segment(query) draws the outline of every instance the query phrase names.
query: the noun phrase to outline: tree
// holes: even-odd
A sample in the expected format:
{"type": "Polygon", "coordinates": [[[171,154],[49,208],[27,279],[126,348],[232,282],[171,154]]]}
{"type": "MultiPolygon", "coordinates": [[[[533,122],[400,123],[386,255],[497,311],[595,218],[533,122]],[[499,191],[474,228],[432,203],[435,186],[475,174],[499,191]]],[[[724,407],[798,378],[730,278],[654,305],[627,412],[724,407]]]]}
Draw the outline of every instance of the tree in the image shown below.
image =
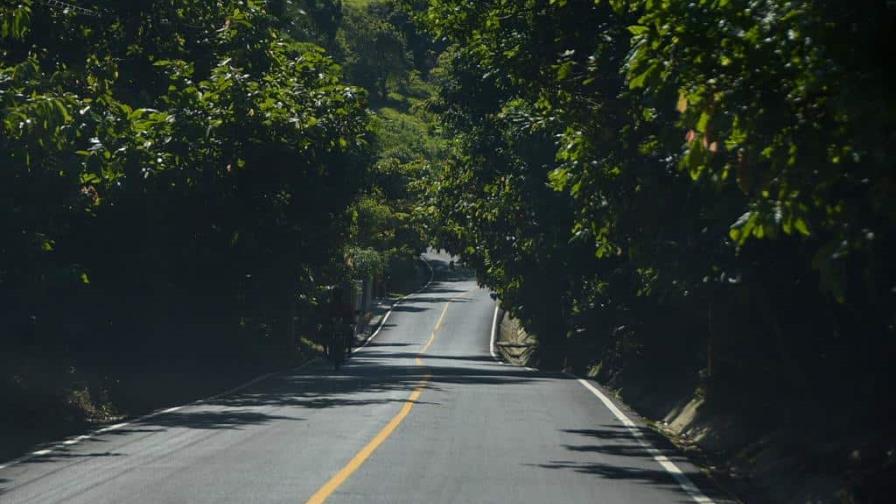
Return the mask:
{"type": "MultiPolygon", "coordinates": [[[[133,327],[132,349],[141,344],[163,350],[163,341],[140,337],[162,321],[221,321],[221,313],[232,314],[234,326],[257,325],[265,339],[281,333],[291,303],[299,302],[309,271],[325,273],[349,236],[347,210],[364,177],[367,124],[365,92],[340,82],[340,69],[316,46],[295,41],[278,29],[264,2],[227,2],[224,9],[212,2],[174,2],[108,3],[67,10],[25,1],[3,5],[3,48],[0,59],[0,109],[4,110],[0,151],[3,161],[0,287],[10,301],[4,321],[14,329],[4,334],[37,334],[35,344],[63,348],[97,348],[104,338],[119,338],[123,328],[133,327]]],[[[230,338],[214,338],[224,353],[262,342],[235,331],[230,338]]],[[[196,346],[209,345],[211,335],[195,335],[196,346]]]]}

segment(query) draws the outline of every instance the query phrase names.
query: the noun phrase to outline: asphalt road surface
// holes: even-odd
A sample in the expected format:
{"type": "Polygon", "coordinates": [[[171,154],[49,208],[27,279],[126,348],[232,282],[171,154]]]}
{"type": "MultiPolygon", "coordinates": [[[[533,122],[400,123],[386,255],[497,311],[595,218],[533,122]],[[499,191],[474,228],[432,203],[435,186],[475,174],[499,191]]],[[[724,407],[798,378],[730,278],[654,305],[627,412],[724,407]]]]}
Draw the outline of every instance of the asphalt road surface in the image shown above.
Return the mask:
{"type": "Polygon", "coordinates": [[[639,424],[627,425],[596,394],[577,379],[557,373],[537,372],[496,362],[489,351],[495,303],[472,279],[448,270],[445,256],[430,255],[436,271],[434,282],[396,306],[377,337],[355,354],[345,368],[333,373],[322,363],[270,376],[234,393],[120,425],[0,468],[0,501],[4,503],[282,503],[321,502],[342,503],[622,503],[721,502],[691,465],[639,424]]]}

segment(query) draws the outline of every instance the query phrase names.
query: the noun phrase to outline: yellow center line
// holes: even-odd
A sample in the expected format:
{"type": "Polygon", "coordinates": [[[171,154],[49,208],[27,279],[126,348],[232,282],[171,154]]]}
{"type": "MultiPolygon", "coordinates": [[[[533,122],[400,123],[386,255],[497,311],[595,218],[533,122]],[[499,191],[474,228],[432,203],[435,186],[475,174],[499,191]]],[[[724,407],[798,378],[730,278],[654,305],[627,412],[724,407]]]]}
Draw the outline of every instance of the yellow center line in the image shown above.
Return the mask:
{"type": "MultiPolygon", "coordinates": [[[[432,377],[428,372],[422,379],[420,383],[411,393],[400,410],[373,439],[369,442],[338,472],[333,476],[307,500],[305,504],[320,504],[326,501],[354,472],[358,470],[375,451],[397,428],[408,415],[432,377]]],[[[421,356],[426,352],[434,341],[435,337],[441,326],[451,302],[445,303],[445,305],[428,341],[421,350],[415,360],[418,365],[422,365],[421,356]]]]}

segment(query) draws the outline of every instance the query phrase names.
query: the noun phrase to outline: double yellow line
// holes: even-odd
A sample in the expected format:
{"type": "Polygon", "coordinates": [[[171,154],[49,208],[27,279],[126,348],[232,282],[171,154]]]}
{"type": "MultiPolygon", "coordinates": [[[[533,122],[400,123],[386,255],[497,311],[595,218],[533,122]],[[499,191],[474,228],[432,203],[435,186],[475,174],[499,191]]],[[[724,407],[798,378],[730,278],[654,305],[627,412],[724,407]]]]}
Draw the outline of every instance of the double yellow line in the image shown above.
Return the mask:
{"type": "MultiPolygon", "coordinates": [[[[411,393],[400,410],[373,439],[369,442],[338,472],[333,476],[307,500],[305,504],[322,504],[333,493],[356,471],[362,466],[365,462],[391,435],[409,414],[433,376],[428,372],[417,387],[411,393]]],[[[417,365],[423,365],[421,357],[427,351],[434,341],[437,333],[441,327],[450,302],[445,305],[428,341],[421,350],[415,360],[417,365]]]]}

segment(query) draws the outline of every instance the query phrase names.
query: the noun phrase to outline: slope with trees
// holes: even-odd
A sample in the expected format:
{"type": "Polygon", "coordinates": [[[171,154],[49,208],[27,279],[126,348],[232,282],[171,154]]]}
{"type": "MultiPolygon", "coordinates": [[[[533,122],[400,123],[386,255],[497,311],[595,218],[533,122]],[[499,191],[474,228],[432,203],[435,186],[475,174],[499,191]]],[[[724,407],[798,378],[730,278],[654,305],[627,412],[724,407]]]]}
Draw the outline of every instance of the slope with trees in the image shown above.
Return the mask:
{"type": "Polygon", "coordinates": [[[880,470],[892,467],[891,396],[896,274],[891,261],[896,225],[893,188],[894,93],[885,83],[892,78],[894,11],[882,2],[780,2],[776,1],[624,2],[408,0],[420,24],[450,44],[436,69],[441,93],[436,107],[456,138],[454,155],[432,179],[429,207],[442,241],[476,268],[482,280],[498,292],[506,308],[539,338],[541,364],[592,373],[625,390],[630,401],[649,394],[705,397],[704,407],[740,417],[749,438],[769,443],[773,432],[786,432],[794,454],[837,472],[850,465],[856,496],[887,481],[880,470]],[[848,396],[848,406],[830,414],[830,394],[848,396]],[[783,412],[770,418],[761,409],[773,405],[783,412]]]}

